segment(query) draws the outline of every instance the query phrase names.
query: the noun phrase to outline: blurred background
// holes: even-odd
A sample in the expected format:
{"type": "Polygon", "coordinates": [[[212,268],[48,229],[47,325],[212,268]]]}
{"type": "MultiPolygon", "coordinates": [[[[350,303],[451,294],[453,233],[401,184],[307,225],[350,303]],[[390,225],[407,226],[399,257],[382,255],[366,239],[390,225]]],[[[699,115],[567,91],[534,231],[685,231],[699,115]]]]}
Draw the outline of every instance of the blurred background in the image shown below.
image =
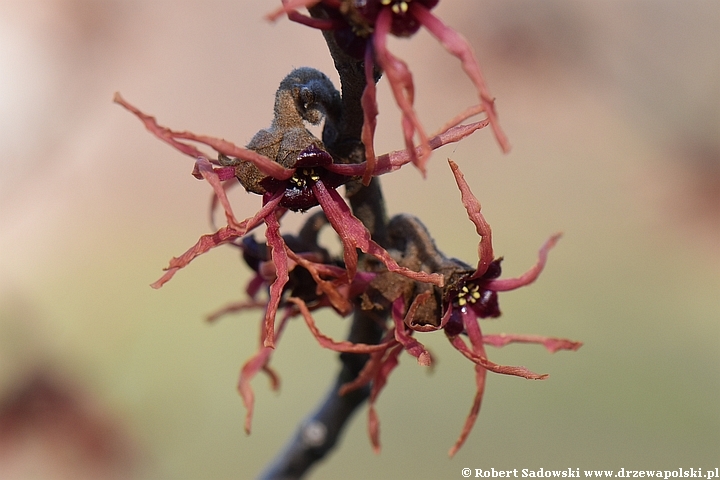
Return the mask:
{"type": "MultiPolygon", "coordinates": [[[[461,468],[630,469],[716,468],[720,454],[720,3],[713,1],[446,0],[433,11],[473,43],[514,150],[504,157],[487,130],[434,153],[426,180],[409,167],[382,179],[389,212],[420,215],[445,253],[475,263],[478,245],[445,159],[458,162],[492,226],[496,254],[505,256],[505,275],[518,275],[535,262],[538,247],[556,230],[565,234],[534,286],[501,295],[502,318],[483,323],[485,332],[533,333],[584,341],[580,351],[549,354],[539,346],[515,345],[488,351],[492,360],[551,374],[543,383],[490,374],[480,417],[464,448],[450,461],[446,455],[461,429],[474,395],[473,368],[438,333],[419,336],[438,360],[431,375],[405,355],[378,402],[383,452],[374,456],[367,436],[365,407],[354,417],[337,452],[314,470],[311,478],[460,478],[461,468]]],[[[193,161],[154,139],[132,115],[110,102],[115,91],[168,126],[227,138],[241,145],[270,123],[276,85],[293,67],[312,66],[338,80],[320,33],[285,20],[269,25],[261,16],[280,2],[250,1],[4,0],[0,2],[0,316],[0,478],[228,479],[254,477],[270,461],[325,391],[338,368],[337,355],[320,348],[301,322],[291,323],[272,361],[284,383],[276,394],[261,375],[253,383],[257,398],[252,436],[243,432],[244,409],[235,387],[241,365],[256,349],[261,314],[252,312],[206,324],[205,315],[242,297],[249,274],[233,248],[220,248],[196,260],[158,292],[149,287],[167,263],[208,231],[209,186],[190,177],[193,161]]],[[[476,98],[458,62],[422,31],[410,41],[393,39],[389,45],[413,70],[419,116],[431,132],[476,98]]],[[[380,84],[379,153],[402,148],[398,112],[384,79],[380,84]]],[[[256,212],[261,200],[236,188],[230,196],[239,219],[256,212]]],[[[342,339],[350,322],[328,315],[318,317],[323,331],[342,339]]],[[[286,218],[288,233],[302,220],[286,218]]]]}

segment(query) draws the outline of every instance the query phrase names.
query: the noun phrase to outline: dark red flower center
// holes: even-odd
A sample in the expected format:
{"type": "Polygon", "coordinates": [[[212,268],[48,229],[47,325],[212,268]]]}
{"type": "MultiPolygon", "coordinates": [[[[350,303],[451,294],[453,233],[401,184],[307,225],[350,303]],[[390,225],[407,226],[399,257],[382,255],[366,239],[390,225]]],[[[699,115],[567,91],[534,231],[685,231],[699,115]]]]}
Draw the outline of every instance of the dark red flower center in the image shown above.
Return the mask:
{"type": "Polygon", "coordinates": [[[451,302],[454,310],[459,310],[472,309],[475,314],[481,318],[494,318],[500,316],[500,313],[497,292],[484,288],[486,282],[482,279],[477,280],[471,280],[464,283],[452,298],[451,302]]]}
{"type": "Polygon", "coordinates": [[[390,10],[392,14],[390,33],[396,36],[403,37],[411,36],[419,30],[420,24],[410,12],[410,4],[415,3],[420,4],[429,10],[435,7],[440,0],[342,0],[342,7],[332,6],[325,3],[321,4],[330,20],[334,21],[338,26],[334,28],[334,36],[340,48],[353,57],[361,59],[365,52],[368,39],[373,33],[377,18],[381,10],[386,8],[390,10]]]}
{"type": "Polygon", "coordinates": [[[486,288],[487,282],[501,276],[501,257],[490,263],[485,273],[479,278],[471,279],[472,273],[469,273],[454,286],[445,296],[447,308],[453,308],[449,319],[444,328],[447,334],[451,336],[458,335],[464,331],[462,316],[471,312],[479,318],[495,318],[501,315],[497,292],[486,288]]]}
{"type": "Polygon", "coordinates": [[[381,10],[387,8],[392,12],[392,22],[390,31],[393,35],[403,37],[409,36],[417,32],[420,27],[418,20],[409,12],[411,3],[416,3],[421,5],[429,10],[435,7],[439,0],[371,0],[363,2],[355,1],[355,8],[370,25],[374,25],[377,18],[381,10]]]}
{"type": "Polygon", "coordinates": [[[268,177],[259,182],[267,192],[273,193],[283,189],[284,193],[280,205],[293,211],[305,211],[319,204],[312,189],[314,184],[321,180],[327,188],[336,188],[346,182],[350,178],[330,171],[323,167],[334,163],[330,154],[314,145],[310,145],[300,153],[294,166],[296,170],[294,174],[290,179],[283,181],[268,177]]]}

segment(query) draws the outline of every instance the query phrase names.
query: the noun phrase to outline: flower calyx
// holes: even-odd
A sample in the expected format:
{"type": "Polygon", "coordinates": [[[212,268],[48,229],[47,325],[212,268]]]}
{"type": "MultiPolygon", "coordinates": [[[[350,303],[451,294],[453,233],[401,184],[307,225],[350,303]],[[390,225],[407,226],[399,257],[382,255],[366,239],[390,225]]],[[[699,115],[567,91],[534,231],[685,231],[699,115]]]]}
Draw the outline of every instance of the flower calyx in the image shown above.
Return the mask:
{"type": "Polygon", "coordinates": [[[247,191],[258,194],[275,193],[282,187],[287,191],[280,205],[295,211],[306,210],[318,204],[309,188],[313,183],[327,176],[327,184],[334,188],[348,180],[338,175],[327,172],[323,167],[333,163],[333,158],[325,150],[324,143],[306,128],[305,123],[317,125],[325,118],[323,137],[332,142],[337,133],[337,125],[341,121],[342,111],[340,94],[326,75],[314,68],[302,67],[294,70],[282,80],[276,94],[273,120],[271,126],[256,133],[246,147],[251,150],[270,159],[287,169],[295,169],[293,176],[285,180],[276,179],[262,172],[254,163],[237,158],[220,155],[217,161],[223,166],[234,166],[235,175],[247,191]]]}
{"type": "Polygon", "coordinates": [[[299,153],[293,167],[295,171],[292,177],[287,180],[278,180],[269,176],[264,177],[258,184],[267,192],[275,192],[285,190],[280,205],[293,211],[305,211],[319,204],[312,187],[321,180],[327,188],[336,188],[349,180],[348,177],[330,171],[324,168],[334,162],[329,153],[314,145],[310,145],[299,153]]]}

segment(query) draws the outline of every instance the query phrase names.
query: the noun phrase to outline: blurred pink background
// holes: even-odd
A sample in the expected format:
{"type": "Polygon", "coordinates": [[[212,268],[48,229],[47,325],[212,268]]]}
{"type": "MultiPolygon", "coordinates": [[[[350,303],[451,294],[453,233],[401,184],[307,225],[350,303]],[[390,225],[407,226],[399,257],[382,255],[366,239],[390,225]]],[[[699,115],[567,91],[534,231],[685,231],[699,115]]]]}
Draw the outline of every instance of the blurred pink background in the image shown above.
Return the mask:
{"type": "MultiPolygon", "coordinates": [[[[367,440],[365,408],[353,420],[338,451],[313,472],[312,478],[460,478],[461,468],[631,469],[716,468],[720,457],[720,95],[720,4],[713,1],[613,1],[445,0],[434,11],[473,43],[514,150],[503,157],[488,130],[434,153],[426,181],[411,167],[382,179],[390,213],[408,212],[422,217],[444,252],[473,264],[478,243],[444,159],[458,162],[493,228],[496,254],[503,255],[506,275],[517,275],[533,263],[541,242],[558,229],[565,233],[536,285],[501,297],[502,318],[485,323],[485,330],[562,336],[586,342],[578,352],[549,355],[539,347],[517,345],[488,352],[493,360],[551,374],[543,383],[491,375],[480,417],[466,445],[453,460],[446,459],[473,399],[473,367],[436,334],[421,337],[439,361],[431,375],[404,356],[378,403],[383,451],[375,457],[367,440]]],[[[261,376],[253,384],[257,397],[252,436],[243,434],[244,408],[235,389],[239,368],[256,348],[260,315],[251,312],[207,325],[203,316],[242,296],[248,273],[233,249],[218,249],[196,260],[158,292],[149,287],[169,260],[207,233],[209,186],[190,177],[193,162],[152,137],[133,116],[110,102],[115,91],[168,126],[223,137],[242,145],[270,122],[276,84],[294,67],[313,66],[338,81],[320,33],[285,20],[269,25],[261,16],[280,2],[235,1],[6,0],[0,3],[0,232],[0,478],[119,478],[216,479],[253,477],[270,460],[329,385],[338,365],[335,354],[321,349],[300,322],[291,324],[272,362],[284,381],[276,395],[261,376]]],[[[415,77],[418,112],[430,132],[476,98],[458,63],[423,31],[410,41],[393,39],[389,48],[407,61],[415,77]]],[[[384,80],[380,80],[379,152],[402,148],[398,113],[384,80]]],[[[261,200],[236,188],[231,195],[238,218],[254,213],[261,200]]],[[[325,332],[342,339],[349,323],[328,314],[319,318],[325,332]]],[[[290,232],[301,219],[284,223],[290,232]]]]}

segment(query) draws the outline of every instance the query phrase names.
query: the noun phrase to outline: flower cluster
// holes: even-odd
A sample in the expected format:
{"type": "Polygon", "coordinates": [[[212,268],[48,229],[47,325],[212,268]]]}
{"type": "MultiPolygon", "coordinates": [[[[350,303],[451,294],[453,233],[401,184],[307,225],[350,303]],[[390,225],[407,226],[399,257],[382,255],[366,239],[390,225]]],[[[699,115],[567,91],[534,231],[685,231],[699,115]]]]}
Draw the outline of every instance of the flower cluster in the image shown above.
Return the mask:
{"type": "Polygon", "coordinates": [[[385,218],[379,186],[373,179],[413,163],[423,171],[429,152],[446,144],[456,142],[489,125],[505,151],[509,146],[497,123],[493,104],[468,43],[429,12],[438,0],[287,0],[271,17],[286,13],[291,20],[324,30],[337,66],[349,58],[362,63],[359,73],[339,68],[344,90],[362,90],[362,95],[340,94],[326,75],[309,67],[296,68],[282,80],[276,94],[272,125],[256,133],[244,148],[223,139],[167,128],[116,94],[115,101],[138,117],[152,134],[195,160],[193,175],[211,184],[214,204],[222,206],[227,224],[200,239],[183,254],[170,260],[166,273],[151,286],[159,288],[197,257],[222,244],[236,246],[254,275],[247,287],[247,300],[229,305],[208,318],[212,321],[227,313],[254,308],[263,309],[259,350],[242,367],[238,387],[247,411],[245,430],[250,432],[255,399],[249,382],[261,371],[268,374],[275,389],[280,379],[268,363],[289,318],[302,317],[321,347],[364,359],[359,370],[334,393],[339,398],[365,389],[369,398],[369,427],[372,446],[379,451],[379,421],[374,405],[404,350],[423,366],[430,366],[433,357],[415,336],[442,330],[453,347],[475,365],[476,396],[451,456],[462,446],[474,424],[483,396],[487,371],[530,379],[546,378],[523,367],[499,365],[488,360],[484,345],[501,347],[510,343],[537,343],[551,351],[579,349],[580,342],[532,335],[483,335],[479,320],[501,316],[497,294],[534,283],[560,235],[553,236],[541,247],[537,263],[519,278],[501,279],[501,258],[494,258],[491,229],[457,164],[449,161],[464,207],[479,236],[478,261],[476,268],[442,254],[419,218],[406,214],[385,218]],[[480,102],[451,120],[435,136],[426,134],[413,109],[413,83],[407,65],[386,50],[387,35],[411,36],[423,25],[451,52],[461,59],[464,69],[477,87],[480,102]],[[387,76],[403,116],[405,149],[376,156],[373,141],[377,109],[374,86],[382,74],[387,76]],[[376,341],[335,341],[318,330],[312,312],[330,307],[342,316],[353,314],[355,322],[369,322],[377,332],[376,341]],[[241,221],[235,217],[226,190],[234,183],[262,197],[262,205],[254,215],[241,221]],[[281,220],[289,212],[305,213],[314,208],[297,235],[281,234],[281,220]],[[325,227],[333,229],[342,245],[342,256],[335,258],[318,243],[319,233],[325,227]],[[265,241],[257,241],[251,232],[264,223],[265,241]],[[487,115],[484,120],[467,124],[461,123],[481,111],[487,115]],[[321,139],[306,128],[323,122],[321,139]],[[344,185],[350,206],[337,189],[344,185]],[[308,7],[311,17],[297,12],[299,7],[308,7]],[[210,157],[199,148],[209,147],[216,152],[210,157]]]}

